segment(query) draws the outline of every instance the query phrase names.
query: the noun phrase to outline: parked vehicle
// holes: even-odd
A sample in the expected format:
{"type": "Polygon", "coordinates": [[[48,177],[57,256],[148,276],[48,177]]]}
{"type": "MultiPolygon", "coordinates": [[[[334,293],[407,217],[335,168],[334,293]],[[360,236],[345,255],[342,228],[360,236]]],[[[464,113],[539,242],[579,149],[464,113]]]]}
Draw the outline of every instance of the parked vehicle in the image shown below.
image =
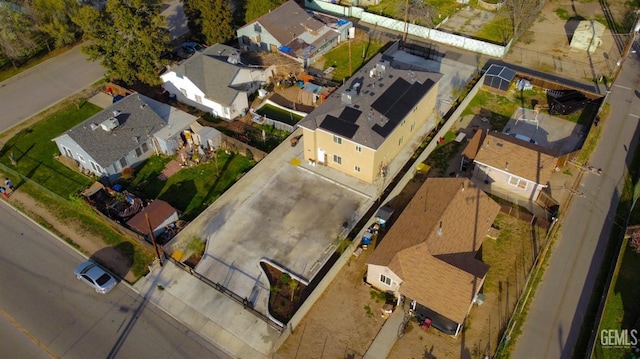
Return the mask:
{"type": "Polygon", "coordinates": [[[99,294],[106,294],[115,287],[118,282],[116,278],[92,260],[89,260],[76,267],[75,272],[77,278],[91,287],[99,294]]]}
{"type": "Polygon", "coordinates": [[[182,44],[182,48],[189,54],[192,55],[196,53],[196,52],[200,52],[205,51],[206,47],[198,43],[194,42],[186,42],[182,44]]]}

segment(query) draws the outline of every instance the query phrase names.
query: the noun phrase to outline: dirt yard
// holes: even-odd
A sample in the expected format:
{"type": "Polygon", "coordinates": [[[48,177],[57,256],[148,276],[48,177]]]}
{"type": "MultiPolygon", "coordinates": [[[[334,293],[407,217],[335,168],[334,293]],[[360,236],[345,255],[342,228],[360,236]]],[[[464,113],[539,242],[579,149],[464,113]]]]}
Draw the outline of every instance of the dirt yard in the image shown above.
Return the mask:
{"type": "MultiPolygon", "coordinates": [[[[602,7],[598,1],[551,0],[546,2],[540,15],[529,30],[524,33],[519,42],[513,45],[509,54],[505,57],[505,61],[524,66],[540,71],[553,73],[566,78],[585,81],[590,81],[601,76],[611,77],[622,50],[616,44],[611,30],[607,28],[602,37],[602,43],[592,55],[584,51],[570,50],[569,41],[574,24],[574,20],[566,20],[560,17],[558,13],[565,14],[564,18],[595,20],[606,26],[605,18],[602,7]]],[[[617,23],[623,23],[626,12],[624,2],[618,1],[608,1],[609,8],[617,23]]],[[[626,33],[620,36],[625,43],[628,38],[626,33]]]]}

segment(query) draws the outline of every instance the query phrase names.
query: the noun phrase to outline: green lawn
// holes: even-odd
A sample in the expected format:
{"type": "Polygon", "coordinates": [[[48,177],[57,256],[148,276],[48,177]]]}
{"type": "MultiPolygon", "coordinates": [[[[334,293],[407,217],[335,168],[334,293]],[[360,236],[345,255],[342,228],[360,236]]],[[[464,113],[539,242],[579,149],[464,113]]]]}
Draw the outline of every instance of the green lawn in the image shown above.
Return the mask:
{"type": "MultiPolygon", "coordinates": [[[[640,277],[638,274],[640,271],[640,254],[634,252],[629,246],[625,239],[621,251],[621,261],[615,281],[612,285],[607,297],[607,303],[599,326],[599,330],[612,329],[632,329],[640,318],[640,306],[637,305],[640,301],[640,277]]],[[[597,339],[594,354],[594,358],[632,358],[631,351],[626,349],[603,348],[597,339]]]]}
{"type": "Polygon", "coordinates": [[[469,34],[478,38],[485,39],[500,44],[506,44],[511,38],[513,34],[512,27],[507,11],[501,11],[494,18],[484,24],[476,34],[469,34]]]}
{"type": "Polygon", "coordinates": [[[172,176],[166,181],[158,180],[158,175],[170,158],[154,156],[140,168],[131,184],[132,191],[147,199],[158,198],[166,201],[179,210],[183,211],[183,219],[192,220],[214,201],[235,182],[242,174],[247,172],[255,163],[244,156],[232,153],[228,155],[223,151],[219,151],[217,163],[214,159],[207,163],[183,169],[172,176]]]}
{"type": "Polygon", "coordinates": [[[365,39],[356,38],[351,41],[351,74],[349,71],[349,45],[346,41],[323,56],[325,60],[324,65],[325,69],[332,66],[335,68],[332,79],[335,81],[340,82],[349,77],[373,57],[382,47],[383,43],[375,41],[368,41],[365,39]]]}
{"type": "Polygon", "coordinates": [[[66,167],[54,159],[54,155],[59,154],[57,147],[52,139],[79,123],[99,112],[101,108],[86,102],[78,109],[74,104],[47,117],[29,128],[24,129],[5,143],[0,154],[0,163],[33,180],[50,191],[64,198],[77,193],[94,180],[66,167]],[[16,160],[16,166],[12,165],[11,156],[16,160]]]}

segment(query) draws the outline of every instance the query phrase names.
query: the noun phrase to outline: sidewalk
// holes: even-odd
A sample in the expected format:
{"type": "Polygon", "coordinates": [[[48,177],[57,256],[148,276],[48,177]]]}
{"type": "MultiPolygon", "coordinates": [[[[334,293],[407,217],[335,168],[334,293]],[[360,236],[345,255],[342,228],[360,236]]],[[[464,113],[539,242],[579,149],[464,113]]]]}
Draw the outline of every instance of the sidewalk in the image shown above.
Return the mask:
{"type": "Polygon", "coordinates": [[[400,326],[403,321],[405,313],[401,308],[397,308],[388,318],[365,354],[363,359],[385,359],[387,357],[398,338],[398,331],[400,326]]]}
{"type": "Polygon", "coordinates": [[[132,287],[148,300],[164,310],[168,314],[217,347],[228,354],[230,358],[263,358],[270,357],[273,344],[280,334],[266,323],[243,308],[241,304],[237,303],[178,267],[171,262],[166,261],[162,267],[156,263],[148,275],[142,278],[132,287]]]}

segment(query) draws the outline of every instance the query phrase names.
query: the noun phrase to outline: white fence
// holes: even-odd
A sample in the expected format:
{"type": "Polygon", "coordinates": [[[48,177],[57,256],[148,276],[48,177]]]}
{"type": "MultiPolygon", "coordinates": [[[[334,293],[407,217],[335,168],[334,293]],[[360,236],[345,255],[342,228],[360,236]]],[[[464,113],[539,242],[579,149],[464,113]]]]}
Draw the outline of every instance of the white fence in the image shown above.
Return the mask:
{"type": "Polygon", "coordinates": [[[354,6],[350,7],[334,4],[320,0],[312,0],[307,2],[307,7],[316,10],[332,14],[336,16],[350,17],[357,18],[364,22],[380,27],[399,32],[404,33],[406,28],[407,34],[421,38],[465,49],[466,50],[495,57],[504,57],[508,51],[511,44],[511,41],[505,46],[495,44],[450,33],[413,24],[406,24],[405,22],[366,12],[365,9],[354,6]]]}

